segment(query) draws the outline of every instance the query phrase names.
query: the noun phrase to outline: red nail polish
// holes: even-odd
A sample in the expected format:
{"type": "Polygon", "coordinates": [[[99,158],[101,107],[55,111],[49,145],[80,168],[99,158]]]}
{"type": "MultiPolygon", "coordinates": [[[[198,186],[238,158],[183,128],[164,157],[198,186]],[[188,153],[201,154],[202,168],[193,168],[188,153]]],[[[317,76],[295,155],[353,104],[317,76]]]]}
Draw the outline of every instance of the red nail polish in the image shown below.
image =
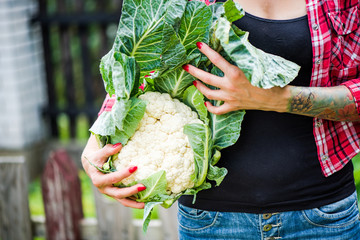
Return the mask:
{"type": "Polygon", "coordinates": [[[197,82],[197,81],[193,81],[193,84],[196,88],[197,82]]]}
{"type": "Polygon", "coordinates": [[[199,49],[201,49],[203,45],[203,43],[201,42],[197,42],[196,44],[199,49]]]}
{"type": "Polygon", "coordinates": [[[145,186],[141,186],[136,189],[140,192],[141,191],[143,191],[147,188],[145,186]]]}
{"type": "Polygon", "coordinates": [[[121,143],[116,143],[118,144],[114,144],[113,147],[114,148],[116,148],[122,145],[121,143]]]}
{"type": "Polygon", "coordinates": [[[134,166],[129,168],[129,172],[132,173],[136,171],[137,170],[137,166],[134,166]]]}
{"type": "Polygon", "coordinates": [[[205,107],[207,107],[207,102],[204,102],[205,107]]]}
{"type": "Polygon", "coordinates": [[[187,65],[183,65],[182,68],[186,71],[190,70],[189,69],[189,65],[185,64],[187,65]]]}
{"type": "Polygon", "coordinates": [[[150,77],[150,75],[145,75],[144,78],[150,77]]]}

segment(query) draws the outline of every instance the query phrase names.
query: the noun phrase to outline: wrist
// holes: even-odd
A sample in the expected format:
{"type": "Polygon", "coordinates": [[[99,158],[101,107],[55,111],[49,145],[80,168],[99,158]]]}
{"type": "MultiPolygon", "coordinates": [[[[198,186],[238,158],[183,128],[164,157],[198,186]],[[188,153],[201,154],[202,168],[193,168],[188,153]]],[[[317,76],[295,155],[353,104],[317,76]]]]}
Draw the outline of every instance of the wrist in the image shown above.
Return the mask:
{"type": "Polygon", "coordinates": [[[274,87],[270,89],[262,89],[267,92],[266,93],[266,97],[265,97],[263,110],[266,111],[274,111],[282,113],[287,112],[288,112],[288,106],[289,100],[291,96],[291,88],[294,86],[286,86],[284,87],[274,87]]]}

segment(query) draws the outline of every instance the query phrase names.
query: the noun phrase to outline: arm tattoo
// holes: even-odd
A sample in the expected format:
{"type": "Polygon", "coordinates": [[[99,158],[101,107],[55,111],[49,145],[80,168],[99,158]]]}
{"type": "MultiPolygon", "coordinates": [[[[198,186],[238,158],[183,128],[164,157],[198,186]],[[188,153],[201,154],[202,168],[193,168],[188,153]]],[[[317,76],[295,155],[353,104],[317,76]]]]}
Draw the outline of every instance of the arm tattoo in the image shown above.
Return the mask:
{"type": "Polygon", "coordinates": [[[356,107],[355,101],[352,95],[348,89],[344,86],[339,86],[335,87],[322,88],[310,87],[294,87],[290,89],[291,95],[288,105],[288,112],[291,113],[315,117],[335,121],[360,121],[360,117],[356,107]]]}

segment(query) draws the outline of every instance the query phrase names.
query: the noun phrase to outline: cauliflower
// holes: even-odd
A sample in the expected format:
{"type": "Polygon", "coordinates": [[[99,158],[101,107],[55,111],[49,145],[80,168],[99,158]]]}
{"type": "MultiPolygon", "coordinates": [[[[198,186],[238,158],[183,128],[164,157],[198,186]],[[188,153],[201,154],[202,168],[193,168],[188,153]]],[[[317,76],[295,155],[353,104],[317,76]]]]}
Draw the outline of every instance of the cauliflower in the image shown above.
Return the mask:
{"type": "Polygon", "coordinates": [[[113,163],[117,170],[133,166],[138,166],[138,170],[129,177],[122,181],[123,184],[128,185],[135,181],[139,181],[147,178],[159,170],[165,170],[166,173],[167,187],[166,191],[170,194],[174,193],[177,194],[195,185],[191,178],[195,171],[194,160],[194,154],[189,142],[188,137],[183,133],[183,129],[186,124],[197,123],[203,123],[198,119],[198,115],[183,103],[176,99],[172,99],[169,94],[156,92],[147,92],[138,98],[145,100],[147,104],[145,113],[134,134],[120,152],[117,157],[113,159],[113,163]]]}

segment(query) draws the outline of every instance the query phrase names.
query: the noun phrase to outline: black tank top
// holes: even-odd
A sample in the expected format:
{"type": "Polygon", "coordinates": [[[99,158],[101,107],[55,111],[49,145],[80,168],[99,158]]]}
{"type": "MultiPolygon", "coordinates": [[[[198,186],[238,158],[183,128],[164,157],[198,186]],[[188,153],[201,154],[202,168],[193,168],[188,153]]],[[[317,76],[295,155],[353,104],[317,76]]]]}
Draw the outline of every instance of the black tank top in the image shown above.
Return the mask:
{"type": "MultiPolygon", "coordinates": [[[[351,163],[347,164],[343,169],[327,178],[323,176],[317,155],[317,150],[314,139],[312,118],[293,114],[248,110],[245,115],[240,137],[236,144],[222,151],[222,157],[217,165],[228,168],[228,174],[220,186],[199,192],[194,205],[192,203],[192,196],[184,196],[179,199],[180,203],[187,206],[205,210],[260,213],[283,211],[292,211],[317,207],[337,201],[349,195],[355,191],[353,175],[353,167],[351,163]]],[[[249,41],[256,47],[270,53],[281,56],[300,65],[301,69],[298,76],[290,85],[309,86],[312,72],[312,50],[311,39],[307,16],[288,20],[269,20],[246,14],[243,18],[233,23],[240,28],[249,32],[249,41]]]]}

